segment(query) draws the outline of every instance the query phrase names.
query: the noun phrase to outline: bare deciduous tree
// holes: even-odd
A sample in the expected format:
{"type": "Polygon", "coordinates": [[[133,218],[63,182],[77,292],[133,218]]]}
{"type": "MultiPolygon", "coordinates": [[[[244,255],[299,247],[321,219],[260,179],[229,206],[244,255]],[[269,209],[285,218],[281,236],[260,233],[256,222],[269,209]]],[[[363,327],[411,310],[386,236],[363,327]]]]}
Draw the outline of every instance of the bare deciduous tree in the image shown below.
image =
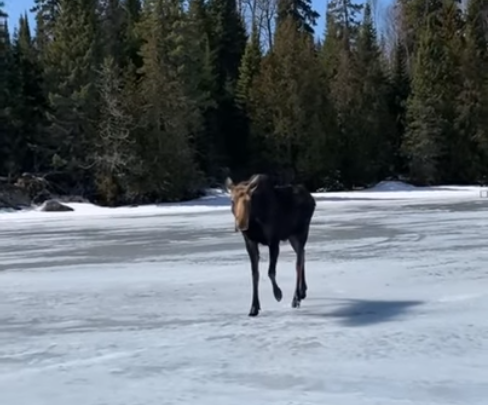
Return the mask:
{"type": "Polygon", "coordinates": [[[272,48],[273,44],[273,38],[278,0],[239,0],[238,6],[241,14],[249,29],[252,29],[253,25],[258,31],[258,36],[263,40],[263,47],[272,48]]]}
{"type": "Polygon", "coordinates": [[[398,9],[396,4],[393,2],[384,7],[381,13],[381,17],[383,29],[383,37],[385,41],[385,50],[389,56],[395,45],[401,37],[401,32],[399,21],[398,9]]]}
{"type": "Polygon", "coordinates": [[[101,103],[101,117],[103,117],[98,126],[98,134],[94,152],[92,156],[92,165],[98,174],[99,183],[106,198],[110,200],[114,179],[120,181],[126,173],[133,171],[135,162],[133,148],[134,141],[131,136],[134,126],[131,114],[127,110],[124,100],[124,89],[122,79],[113,58],[109,57],[105,59],[100,72],[99,91],[101,103]]]}

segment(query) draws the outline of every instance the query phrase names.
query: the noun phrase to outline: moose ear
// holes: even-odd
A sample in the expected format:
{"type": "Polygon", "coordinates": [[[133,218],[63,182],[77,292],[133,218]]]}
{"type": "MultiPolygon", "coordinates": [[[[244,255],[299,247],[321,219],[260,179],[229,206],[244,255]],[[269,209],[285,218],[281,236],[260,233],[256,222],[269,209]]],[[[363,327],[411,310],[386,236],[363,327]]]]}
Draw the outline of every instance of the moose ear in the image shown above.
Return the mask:
{"type": "Polygon", "coordinates": [[[231,192],[234,187],[234,184],[231,178],[229,177],[227,177],[225,183],[225,187],[228,192],[231,192]]]}
{"type": "Polygon", "coordinates": [[[259,175],[255,175],[257,176],[254,176],[248,185],[248,190],[251,195],[257,188],[259,184],[259,175]]]}

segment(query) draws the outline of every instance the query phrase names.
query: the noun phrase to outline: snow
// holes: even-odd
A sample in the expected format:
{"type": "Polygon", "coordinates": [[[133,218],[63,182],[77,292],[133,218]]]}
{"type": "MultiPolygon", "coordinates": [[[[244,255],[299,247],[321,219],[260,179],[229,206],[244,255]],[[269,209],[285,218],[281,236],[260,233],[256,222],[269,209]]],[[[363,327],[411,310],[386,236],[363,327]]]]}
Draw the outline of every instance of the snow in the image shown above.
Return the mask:
{"type": "Polygon", "coordinates": [[[268,253],[262,248],[260,292],[262,311],[256,319],[247,316],[251,301],[250,267],[241,236],[234,232],[227,196],[219,192],[194,202],[111,209],[82,204],[69,204],[77,211],[62,213],[26,212],[0,213],[0,405],[160,405],[165,404],[394,405],[485,405],[488,392],[488,297],[486,264],[488,257],[488,198],[480,198],[479,187],[410,188],[386,183],[378,188],[356,192],[316,194],[318,204],[307,249],[308,297],[297,310],[290,307],[294,285],[294,255],[288,244],[282,244],[278,265],[278,282],[285,296],[279,304],[274,300],[267,275],[268,253]]]}
{"type": "Polygon", "coordinates": [[[370,189],[372,191],[405,191],[418,190],[418,187],[416,187],[410,184],[400,181],[382,181],[370,189]]]}

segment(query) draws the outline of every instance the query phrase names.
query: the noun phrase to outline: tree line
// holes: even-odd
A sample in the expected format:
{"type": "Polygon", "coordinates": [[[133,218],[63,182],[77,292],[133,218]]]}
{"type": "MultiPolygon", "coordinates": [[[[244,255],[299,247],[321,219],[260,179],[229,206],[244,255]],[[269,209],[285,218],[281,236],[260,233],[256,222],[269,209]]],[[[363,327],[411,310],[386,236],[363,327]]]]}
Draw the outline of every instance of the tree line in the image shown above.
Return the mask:
{"type": "Polygon", "coordinates": [[[14,177],[22,173],[56,173],[66,187],[107,205],[178,200],[193,197],[203,186],[222,181],[227,174],[240,179],[257,172],[273,173],[286,179],[303,182],[311,189],[339,190],[365,186],[386,178],[405,178],[417,185],[480,182],[488,173],[488,6],[484,0],[395,0],[385,21],[385,29],[379,35],[374,19],[374,3],[357,4],[349,0],[328,0],[325,12],[325,27],[316,27],[320,14],[312,8],[311,0],[35,0],[35,30],[31,31],[27,15],[21,15],[16,29],[11,33],[0,1],[0,176],[14,177]]]}

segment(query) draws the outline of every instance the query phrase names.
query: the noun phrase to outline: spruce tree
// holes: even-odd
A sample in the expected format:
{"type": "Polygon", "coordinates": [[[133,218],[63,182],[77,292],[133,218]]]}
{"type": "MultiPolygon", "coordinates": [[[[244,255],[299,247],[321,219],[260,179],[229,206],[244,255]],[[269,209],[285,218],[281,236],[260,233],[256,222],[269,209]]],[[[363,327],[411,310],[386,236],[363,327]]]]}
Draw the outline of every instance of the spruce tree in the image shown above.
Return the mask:
{"type": "Polygon", "coordinates": [[[0,5],[0,53],[3,57],[0,58],[0,134],[3,134],[0,137],[0,175],[10,174],[13,164],[12,159],[15,159],[12,148],[13,137],[12,122],[10,111],[10,107],[12,100],[11,75],[14,70],[12,59],[12,53],[9,30],[7,20],[8,15],[4,10],[3,1],[0,5]]]}
{"type": "Polygon", "coordinates": [[[452,179],[453,173],[450,168],[453,162],[455,140],[454,123],[455,117],[454,112],[456,67],[451,46],[455,33],[447,31],[446,17],[452,4],[445,4],[440,0],[431,4],[431,10],[420,35],[420,42],[413,67],[412,78],[412,93],[408,100],[407,113],[407,127],[403,145],[404,150],[408,156],[410,172],[413,180],[419,183],[428,184],[438,183],[452,179]]]}
{"type": "Polygon", "coordinates": [[[89,160],[92,144],[95,134],[95,128],[97,117],[97,95],[95,90],[98,48],[97,42],[99,29],[96,16],[97,0],[60,0],[59,12],[53,28],[54,36],[47,44],[43,59],[46,81],[49,91],[49,113],[50,129],[54,142],[59,146],[53,158],[53,166],[59,169],[69,169],[73,174],[89,167],[89,160]]]}
{"type": "Polygon", "coordinates": [[[101,10],[99,12],[101,20],[101,30],[103,47],[101,51],[104,57],[111,57],[117,65],[122,66],[125,57],[124,52],[127,48],[124,42],[124,12],[123,5],[121,0],[103,0],[100,5],[101,10]]]}
{"type": "Polygon", "coordinates": [[[471,179],[477,181],[488,176],[488,170],[486,163],[488,156],[488,40],[484,18],[487,7],[483,0],[470,0],[467,5],[466,15],[464,48],[462,52],[462,88],[457,97],[457,127],[463,140],[470,145],[465,158],[471,162],[471,179]]]}
{"type": "Polygon", "coordinates": [[[236,97],[238,105],[245,109],[249,99],[249,94],[253,80],[259,71],[259,68],[262,57],[262,52],[257,27],[253,26],[251,37],[246,46],[239,71],[239,77],[236,90],[236,97]]]}
{"type": "Polygon", "coordinates": [[[11,113],[14,123],[13,127],[15,135],[15,152],[18,171],[38,171],[48,169],[50,164],[50,155],[49,140],[45,131],[45,117],[46,101],[42,87],[42,72],[31,35],[27,15],[23,15],[19,21],[19,28],[14,37],[12,57],[15,68],[15,75],[12,79],[11,83],[13,90],[11,105],[11,113]]]}
{"type": "Polygon", "coordinates": [[[406,110],[407,102],[411,89],[405,45],[401,40],[396,40],[393,51],[393,60],[390,69],[390,84],[388,100],[390,108],[390,113],[393,118],[395,123],[395,127],[390,138],[392,149],[392,154],[394,171],[397,175],[401,174],[405,175],[407,171],[406,163],[401,150],[401,146],[403,142],[403,138],[406,128],[406,110]]]}
{"type": "Polygon", "coordinates": [[[222,161],[222,146],[219,142],[220,135],[216,134],[217,122],[217,92],[216,53],[211,46],[211,38],[210,19],[205,0],[190,0],[188,10],[188,32],[191,44],[193,67],[190,81],[193,95],[198,101],[199,110],[203,120],[201,129],[195,136],[193,145],[194,145],[198,166],[203,170],[205,174],[211,177],[219,172],[219,166],[222,161]]]}
{"type": "Polygon", "coordinates": [[[362,181],[366,184],[371,183],[392,173],[392,145],[388,135],[394,130],[393,121],[387,104],[388,84],[386,72],[384,72],[376,30],[373,23],[370,4],[366,3],[364,11],[364,19],[359,31],[356,56],[357,60],[356,65],[357,82],[356,97],[359,103],[357,126],[357,136],[354,142],[354,149],[349,151],[355,155],[352,164],[355,169],[355,178],[362,181]]]}
{"type": "Polygon", "coordinates": [[[137,35],[136,27],[140,20],[142,7],[141,0],[120,0],[122,9],[121,31],[122,33],[120,40],[122,42],[124,59],[122,64],[129,69],[135,68],[136,70],[142,66],[142,60],[140,53],[141,42],[137,35]]]}
{"type": "Polygon", "coordinates": [[[214,135],[213,141],[219,153],[217,160],[219,166],[237,169],[244,167],[247,159],[246,146],[246,139],[247,135],[243,123],[243,116],[236,103],[236,87],[239,74],[239,69],[247,40],[245,27],[237,8],[236,0],[208,0],[207,7],[208,22],[210,29],[210,46],[213,62],[213,71],[215,75],[215,89],[213,97],[216,103],[216,108],[212,114],[207,114],[209,129],[214,135]]]}
{"type": "Polygon", "coordinates": [[[313,40],[308,33],[300,32],[293,18],[289,15],[277,28],[274,48],[263,60],[251,92],[251,116],[255,133],[263,137],[268,151],[266,159],[269,163],[268,170],[273,170],[297,177],[309,184],[316,186],[328,172],[332,160],[327,145],[328,137],[331,133],[330,110],[327,110],[325,99],[325,89],[321,84],[321,71],[313,40]]]}
{"type": "Polygon", "coordinates": [[[279,25],[289,17],[296,22],[298,29],[303,32],[313,35],[316,22],[320,15],[317,11],[313,9],[311,0],[277,0],[278,4],[277,9],[277,25],[279,25]]]}
{"type": "Polygon", "coordinates": [[[30,11],[35,13],[36,25],[36,34],[35,36],[37,49],[43,54],[47,45],[53,37],[55,24],[60,12],[61,0],[34,0],[34,5],[30,11]]]}
{"type": "Polygon", "coordinates": [[[177,51],[177,45],[181,46],[189,40],[183,32],[181,37],[175,28],[182,27],[184,16],[181,2],[174,0],[146,0],[143,5],[142,17],[138,30],[143,42],[141,53],[143,60],[143,65],[140,70],[141,77],[140,86],[140,101],[138,139],[138,149],[143,165],[137,179],[137,193],[160,200],[169,199],[179,199],[188,195],[188,191],[195,187],[199,180],[199,175],[190,143],[194,134],[200,129],[200,114],[195,102],[191,98],[185,83],[187,77],[185,61],[182,54],[177,51]]]}
{"type": "Polygon", "coordinates": [[[332,0],[328,5],[326,16],[326,36],[321,53],[324,69],[327,79],[330,98],[336,112],[337,130],[338,131],[335,143],[339,181],[348,188],[364,181],[360,155],[362,153],[360,133],[361,128],[357,125],[361,112],[361,106],[359,94],[362,79],[358,71],[358,60],[355,50],[360,30],[360,23],[357,19],[357,13],[361,10],[362,5],[354,4],[348,0],[332,0]]]}

